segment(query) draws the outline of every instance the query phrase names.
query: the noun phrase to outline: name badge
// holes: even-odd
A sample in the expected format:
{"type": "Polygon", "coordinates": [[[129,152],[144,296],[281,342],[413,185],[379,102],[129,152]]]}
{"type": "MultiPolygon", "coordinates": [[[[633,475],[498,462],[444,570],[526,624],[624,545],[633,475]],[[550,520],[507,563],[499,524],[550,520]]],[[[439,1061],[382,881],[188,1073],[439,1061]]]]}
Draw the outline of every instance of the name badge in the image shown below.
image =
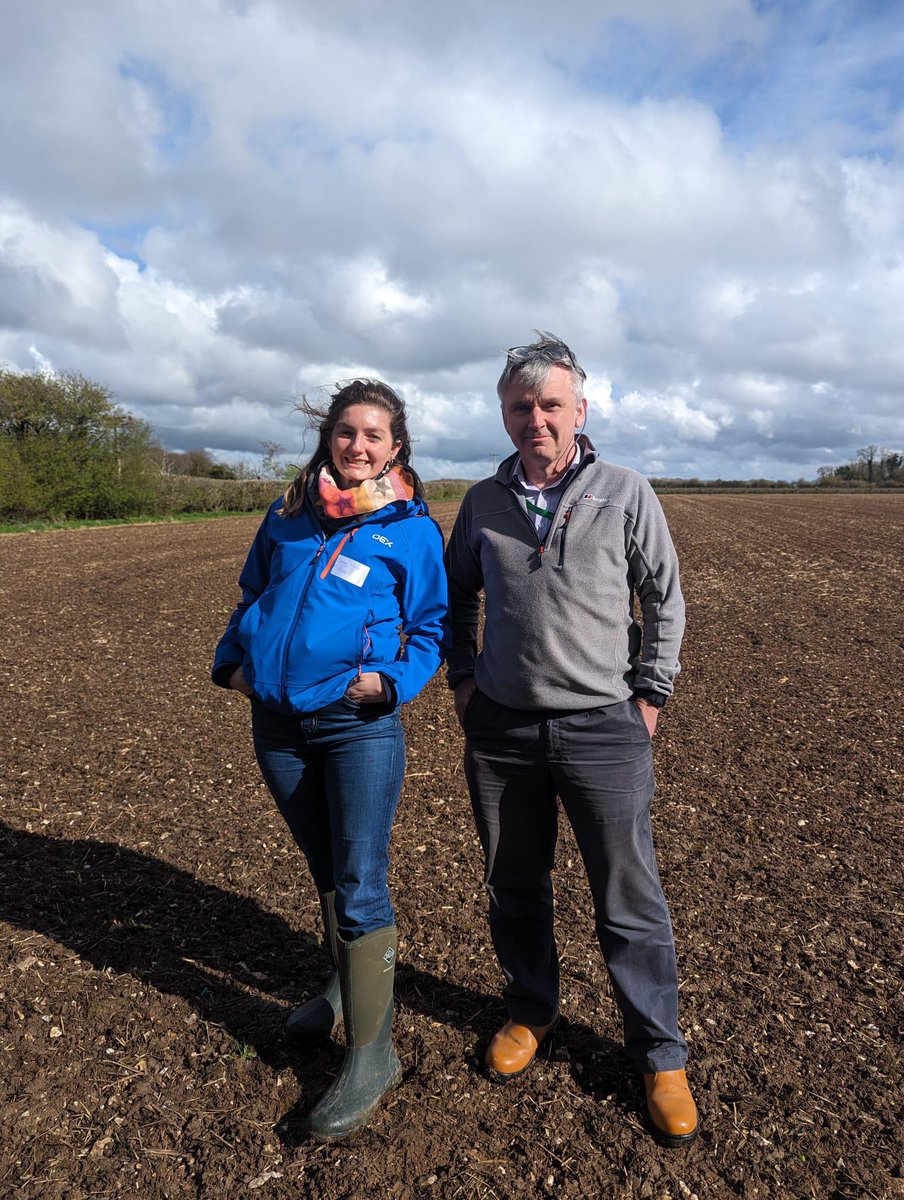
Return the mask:
{"type": "Polygon", "coordinates": [[[331,573],[336,576],[356,586],[361,587],[370,571],[370,567],[360,562],[351,559],[343,555],[339,555],[334,562],[331,573]]]}

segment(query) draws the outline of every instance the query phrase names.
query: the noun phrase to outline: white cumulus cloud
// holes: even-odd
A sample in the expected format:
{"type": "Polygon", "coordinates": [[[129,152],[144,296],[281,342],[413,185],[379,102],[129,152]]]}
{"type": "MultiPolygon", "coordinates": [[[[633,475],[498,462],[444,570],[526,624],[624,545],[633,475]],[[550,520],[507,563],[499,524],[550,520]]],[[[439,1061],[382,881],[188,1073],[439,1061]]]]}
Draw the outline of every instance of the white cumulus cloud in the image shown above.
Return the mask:
{"type": "Polygon", "coordinates": [[[904,445],[904,356],[898,316],[904,303],[904,31],[889,6],[849,6],[837,0],[768,7],[745,0],[563,0],[554,16],[535,0],[440,5],[208,0],[115,6],[100,0],[66,6],[39,0],[6,13],[0,55],[0,105],[17,116],[0,128],[0,360],[24,370],[43,362],[80,371],[106,385],[172,446],[252,458],[267,439],[298,453],[305,429],[291,406],[295,395],[359,373],[384,377],[409,399],[418,466],[424,474],[482,475],[508,450],[494,389],[505,348],[550,328],[570,343],[588,372],[589,430],[608,456],[655,474],[810,476],[826,461],[842,461],[866,442],[904,445]]]}

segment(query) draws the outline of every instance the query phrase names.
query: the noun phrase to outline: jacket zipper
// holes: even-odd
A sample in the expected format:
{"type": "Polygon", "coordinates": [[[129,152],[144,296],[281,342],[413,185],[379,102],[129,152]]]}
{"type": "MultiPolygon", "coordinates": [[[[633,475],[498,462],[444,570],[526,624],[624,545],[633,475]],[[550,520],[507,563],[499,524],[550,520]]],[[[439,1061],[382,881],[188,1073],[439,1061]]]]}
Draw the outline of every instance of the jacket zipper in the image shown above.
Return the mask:
{"type": "Polygon", "coordinates": [[[320,574],[321,579],[325,578],[329,573],[334,563],[345,545],[350,539],[352,534],[347,532],[343,537],[333,554],[331,556],[323,570],[320,574]]]}
{"type": "Polygon", "coordinates": [[[567,528],[571,518],[573,510],[573,506],[566,510],[563,519],[561,529],[558,563],[556,565],[556,570],[563,570],[564,566],[565,544],[567,528]]]}
{"type": "Polygon", "coordinates": [[[367,656],[371,646],[371,642],[368,621],[373,619],[373,613],[369,611],[368,618],[364,623],[363,630],[362,649],[361,656],[357,665],[359,677],[362,673],[364,660],[367,656]]]}
{"type": "Polygon", "coordinates": [[[280,690],[282,702],[287,702],[287,673],[289,649],[305,601],[313,581],[317,568],[317,564],[326,546],[326,539],[320,530],[321,543],[313,559],[307,580],[296,605],[294,616],[287,634],[283,651],[280,675],[280,690]]]}
{"type": "MultiPolygon", "coordinates": [[[[307,581],[299,599],[284,647],[280,683],[281,692],[283,701],[287,703],[287,673],[289,649],[296,628],[308,593],[316,575],[318,563],[327,545],[327,540],[321,531],[321,543],[314,557],[307,581]]],[[[319,576],[322,579],[326,577],[346,543],[352,539],[360,526],[357,526],[343,536],[319,576]]]]}

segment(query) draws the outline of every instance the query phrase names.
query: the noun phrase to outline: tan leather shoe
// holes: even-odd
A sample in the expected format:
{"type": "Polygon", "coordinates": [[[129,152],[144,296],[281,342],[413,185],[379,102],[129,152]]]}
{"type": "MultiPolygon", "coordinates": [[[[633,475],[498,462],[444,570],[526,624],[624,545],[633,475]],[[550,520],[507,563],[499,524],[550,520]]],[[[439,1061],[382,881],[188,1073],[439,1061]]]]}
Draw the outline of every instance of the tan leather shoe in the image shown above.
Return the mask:
{"type": "Polygon", "coordinates": [[[558,1015],[547,1025],[535,1026],[523,1025],[509,1021],[495,1034],[488,1047],[485,1058],[488,1074],[498,1082],[507,1082],[522,1074],[532,1062],[540,1045],[552,1033],[559,1021],[558,1015]]]}
{"type": "Polygon", "coordinates": [[[669,1147],[688,1146],[698,1135],[697,1109],[687,1083],[685,1071],[681,1069],[656,1073],[644,1074],[647,1109],[655,1135],[662,1145],[669,1147]]]}

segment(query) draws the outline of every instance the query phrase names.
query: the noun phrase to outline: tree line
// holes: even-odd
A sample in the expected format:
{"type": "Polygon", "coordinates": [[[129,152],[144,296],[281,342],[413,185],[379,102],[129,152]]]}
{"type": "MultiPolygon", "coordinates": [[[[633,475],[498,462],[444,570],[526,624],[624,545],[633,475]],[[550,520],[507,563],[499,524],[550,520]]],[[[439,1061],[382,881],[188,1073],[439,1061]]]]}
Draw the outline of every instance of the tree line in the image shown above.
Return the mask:
{"type": "MultiPolygon", "coordinates": [[[[219,463],[204,448],[177,453],[161,446],[150,425],[117,405],[109,389],[74,372],[19,372],[0,367],[0,520],[10,522],[40,519],[82,519],[164,515],[196,511],[261,511],[281,492],[283,477],[293,475],[296,468],[281,465],[282,445],[261,440],[261,459],[256,465],[219,463]]],[[[859,450],[856,458],[842,465],[819,467],[817,481],[665,479],[650,480],[658,490],[759,490],[837,486],[848,488],[904,486],[904,454],[872,444],[859,450]]],[[[440,480],[427,483],[428,499],[457,498],[467,489],[468,480],[440,480]]]]}
{"type": "Polygon", "coordinates": [[[68,519],[116,518],[219,509],[249,511],[264,509],[282,488],[274,482],[286,473],[278,458],[284,448],[273,442],[262,442],[262,458],[256,468],[217,463],[206,449],[172,452],[161,446],[150,425],[117,405],[109,389],[74,372],[19,372],[0,367],[0,519],[10,522],[38,519],[68,519]]]}
{"type": "Polygon", "coordinates": [[[858,483],[882,487],[897,487],[904,486],[904,456],[902,452],[872,444],[858,450],[856,458],[838,466],[821,466],[817,472],[820,484],[829,484],[836,483],[847,484],[858,483]]]}

